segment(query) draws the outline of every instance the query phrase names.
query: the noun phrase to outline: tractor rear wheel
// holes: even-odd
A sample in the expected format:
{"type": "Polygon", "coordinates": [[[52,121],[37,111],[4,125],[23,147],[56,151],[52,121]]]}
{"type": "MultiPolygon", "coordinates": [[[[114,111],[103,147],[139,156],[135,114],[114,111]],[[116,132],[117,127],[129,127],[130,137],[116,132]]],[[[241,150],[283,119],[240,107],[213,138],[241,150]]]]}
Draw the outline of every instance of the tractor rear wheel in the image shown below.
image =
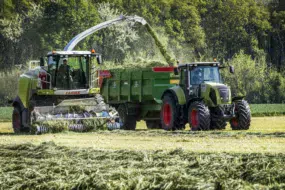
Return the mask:
{"type": "Polygon", "coordinates": [[[188,120],[192,131],[203,130],[209,130],[210,128],[210,124],[211,120],[210,117],[210,113],[208,107],[206,107],[204,103],[200,102],[194,102],[189,106],[188,113],[188,120]]]}
{"type": "Polygon", "coordinates": [[[166,130],[170,130],[183,129],[184,125],[183,125],[184,123],[179,116],[180,116],[180,113],[179,108],[176,104],[176,102],[174,98],[169,94],[168,94],[163,97],[163,101],[160,114],[162,128],[166,130]]]}
{"type": "Polygon", "coordinates": [[[21,115],[20,108],[16,107],[15,106],[12,114],[12,122],[14,133],[20,133],[22,128],[22,122],[21,124],[22,120],[21,115]]]}
{"type": "Polygon", "coordinates": [[[123,129],[128,130],[135,130],[136,128],[136,117],[132,115],[128,115],[128,111],[126,105],[122,104],[118,107],[118,109],[117,110],[122,123],[122,125],[123,129]]]}
{"type": "Polygon", "coordinates": [[[161,129],[162,128],[160,120],[147,120],[145,121],[148,129],[161,129]]]}
{"type": "Polygon", "coordinates": [[[249,106],[246,100],[240,100],[235,102],[235,113],[236,117],[230,120],[230,123],[232,130],[248,130],[250,126],[251,118],[251,114],[249,106]]]}

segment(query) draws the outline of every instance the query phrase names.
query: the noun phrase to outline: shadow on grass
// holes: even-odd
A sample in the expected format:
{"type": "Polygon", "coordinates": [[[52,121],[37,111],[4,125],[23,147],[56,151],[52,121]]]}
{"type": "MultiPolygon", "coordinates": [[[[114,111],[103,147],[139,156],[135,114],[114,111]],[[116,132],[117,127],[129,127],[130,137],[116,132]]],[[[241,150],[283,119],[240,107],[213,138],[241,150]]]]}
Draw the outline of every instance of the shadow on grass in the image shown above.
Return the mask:
{"type": "MultiPolygon", "coordinates": [[[[81,133],[85,134],[92,133],[109,135],[119,135],[126,136],[130,135],[135,136],[168,136],[195,137],[207,137],[216,138],[227,137],[232,138],[253,137],[270,137],[285,138],[285,132],[278,132],[268,133],[256,132],[234,131],[185,131],[187,130],[168,131],[160,129],[138,129],[133,131],[127,130],[103,130],[84,132],[69,131],[65,131],[58,133],[58,134],[81,134],[81,133]]],[[[19,133],[9,132],[0,132],[0,136],[18,136],[31,135],[52,134],[57,134],[57,133],[41,133],[37,134],[26,132],[19,133]]]]}

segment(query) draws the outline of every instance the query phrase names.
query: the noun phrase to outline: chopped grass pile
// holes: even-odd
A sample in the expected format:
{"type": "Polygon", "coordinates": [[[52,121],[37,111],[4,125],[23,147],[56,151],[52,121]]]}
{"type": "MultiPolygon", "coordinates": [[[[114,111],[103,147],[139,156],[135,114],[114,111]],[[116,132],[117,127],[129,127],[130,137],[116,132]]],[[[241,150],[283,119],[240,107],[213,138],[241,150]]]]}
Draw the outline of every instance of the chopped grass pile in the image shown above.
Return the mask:
{"type": "Polygon", "coordinates": [[[285,154],[279,154],[273,155],[265,154],[234,154],[224,153],[220,154],[210,153],[202,153],[188,152],[181,149],[176,149],[172,151],[131,151],[125,150],[113,151],[89,149],[69,148],[55,145],[53,142],[48,142],[38,145],[27,144],[17,145],[5,145],[0,147],[0,186],[4,189],[84,189],[88,188],[99,189],[248,189],[285,189],[285,154]]]}

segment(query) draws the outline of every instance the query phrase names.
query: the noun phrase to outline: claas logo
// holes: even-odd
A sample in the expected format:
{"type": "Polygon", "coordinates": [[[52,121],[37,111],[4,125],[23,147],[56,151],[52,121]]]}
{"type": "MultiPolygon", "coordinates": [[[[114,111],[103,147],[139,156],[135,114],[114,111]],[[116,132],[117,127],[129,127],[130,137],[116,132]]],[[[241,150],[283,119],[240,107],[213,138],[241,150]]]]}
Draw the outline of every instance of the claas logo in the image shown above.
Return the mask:
{"type": "Polygon", "coordinates": [[[64,94],[69,95],[79,95],[80,93],[80,91],[70,91],[72,92],[67,92],[64,94]]]}

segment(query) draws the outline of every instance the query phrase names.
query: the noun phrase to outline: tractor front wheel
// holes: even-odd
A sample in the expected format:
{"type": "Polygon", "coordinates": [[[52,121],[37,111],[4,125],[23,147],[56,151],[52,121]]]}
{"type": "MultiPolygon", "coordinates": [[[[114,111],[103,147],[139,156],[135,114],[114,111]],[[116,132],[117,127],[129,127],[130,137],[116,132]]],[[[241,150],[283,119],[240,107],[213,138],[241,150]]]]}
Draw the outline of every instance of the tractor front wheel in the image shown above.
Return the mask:
{"type": "Polygon", "coordinates": [[[188,120],[192,131],[203,130],[209,130],[210,128],[210,124],[211,120],[210,117],[210,113],[208,107],[206,107],[204,103],[200,102],[194,102],[189,106],[188,113],[188,120]]]}
{"type": "Polygon", "coordinates": [[[117,110],[120,118],[123,124],[123,126],[122,124],[123,129],[128,130],[135,130],[136,128],[136,117],[132,115],[128,115],[128,113],[127,106],[123,104],[121,104],[118,108],[117,110]]]}
{"type": "Polygon", "coordinates": [[[240,100],[235,102],[235,113],[236,117],[230,120],[230,123],[232,130],[248,130],[250,126],[251,118],[251,114],[249,106],[246,100],[240,100]]]}
{"type": "Polygon", "coordinates": [[[21,121],[22,121],[21,117],[21,113],[19,108],[18,107],[14,107],[14,109],[12,115],[12,122],[14,133],[20,133],[21,131],[21,121]]]}

